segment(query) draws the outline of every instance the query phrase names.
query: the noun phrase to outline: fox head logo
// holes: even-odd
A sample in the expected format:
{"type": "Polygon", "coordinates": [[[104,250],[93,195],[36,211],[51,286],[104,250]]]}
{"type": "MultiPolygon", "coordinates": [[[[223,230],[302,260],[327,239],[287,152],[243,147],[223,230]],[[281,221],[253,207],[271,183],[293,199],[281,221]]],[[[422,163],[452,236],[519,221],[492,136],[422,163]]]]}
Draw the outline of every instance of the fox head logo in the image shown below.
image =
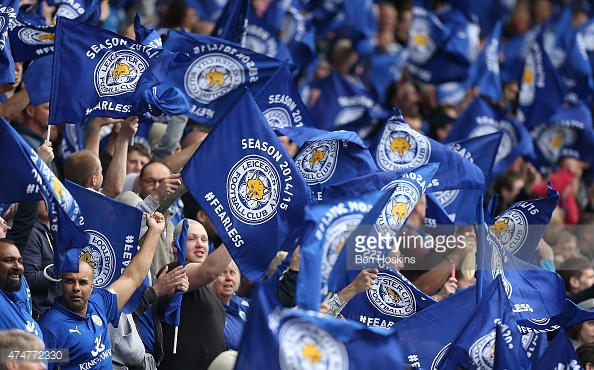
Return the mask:
{"type": "Polygon", "coordinates": [[[86,251],[81,255],[80,260],[88,263],[90,266],[95,267],[95,264],[91,255],[88,251],[86,251]]]}
{"type": "Polygon", "coordinates": [[[55,38],[55,34],[52,34],[49,33],[45,34],[40,34],[39,37],[40,40],[54,40],[55,38]]]}
{"type": "Polygon", "coordinates": [[[62,198],[63,188],[62,184],[60,182],[57,178],[54,178],[53,181],[53,188],[55,192],[58,199],[60,199],[62,198]]]}
{"type": "Polygon", "coordinates": [[[491,226],[490,230],[497,238],[501,238],[502,235],[508,230],[509,226],[507,222],[507,220],[498,220],[491,226]]]}
{"type": "Polygon", "coordinates": [[[124,63],[118,63],[112,71],[111,73],[113,77],[116,81],[121,77],[126,77],[131,75],[133,71],[133,68],[124,63]]]}
{"type": "Polygon", "coordinates": [[[405,153],[409,151],[411,147],[410,142],[410,134],[403,137],[399,137],[393,138],[390,147],[391,150],[396,153],[401,157],[403,157],[405,153]]]}
{"type": "Polygon", "coordinates": [[[408,209],[409,203],[405,202],[400,202],[394,199],[392,201],[392,206],[391,213],[396,219],[398,223],[402,223],[406,218],[408,215],[409,211],[408,209]]]}
{"type": "Polygon", "coordinates": [[[531,84],[532,83],[534,78],[532,70],[527,68],[523,70],[522,81],[527,84],[531,84]]]}
{"type": "Polygon", "coordinates": [[[551,147],[554,149],[559,149],[561,146],[563,142],[563,135],[559,134],[556,134],[551,141],[551,147]]]}
{"type": "Polygon", "coordinates": [[[213,66],[210,71],[206,74],[206,79],[207,79],[209,83],[209,87],[218,86],[223,86],[225,82],[225,80],[228,75],[228,73],[224,73],[216,70],[213,66]]]}
{"type": "Polygon", "coordinates": [[[405,305],[406,304],[401,298],[399,294],[389,287],[384,284],[380,284],[382,285],[383,298],[386,303],[394,305],[401,307],[405,305]]]}
{"type": "Polygon", "coordinates": [[[423,46],[427,46],[428,44],[428,37],[422,34],[415,34],[412,39],[412,40],[415,44],[423,46]]]}
{"type": "Polygon", "coordinates": [[[318,149],[317,148],[309,159],[309,161],[312,167],[317,163],[318,163],[324,159],[324,155],[325,155],[324,151],[318,149]]]}
{"type": "Polygon", "coordinates": [[[302,351],[302,356],[311,363],[314,364],[318,363],[321,359],[322,358],[322,354],[320,350],[314,344],[306,343],[302,351]]]}
{"type": "Polygon", "coordinates": [[[248,179],[247,184],[247,193],[246,197],[249,199],[262,200],[264,196],[270,193],[270,188],[266,188],[262,180],[258,177],[259,171],[255,170],[253,175],[251,179],[248,179]]]}

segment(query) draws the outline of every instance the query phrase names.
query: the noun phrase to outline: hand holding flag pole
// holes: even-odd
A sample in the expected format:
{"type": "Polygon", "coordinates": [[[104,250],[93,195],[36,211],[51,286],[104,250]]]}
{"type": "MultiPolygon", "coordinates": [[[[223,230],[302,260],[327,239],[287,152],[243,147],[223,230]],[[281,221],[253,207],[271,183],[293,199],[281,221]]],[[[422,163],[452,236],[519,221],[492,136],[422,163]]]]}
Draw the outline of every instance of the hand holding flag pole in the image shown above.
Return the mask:
{"type": "MultiPolygon", "coordinates": [[[[175,294],[170,303],[165,314],[165,321],[170,325],[174,326],[174,333],[173,354],[176,354],[178,333],[178,330],[180,322],[181,304],[183,292],[180,290],[176,290],[175,294]]],[[[175,244],[178,261],[181,267],[185,265],[185,259],[188,225],[188,220],[184,218],[182,229],[180,233],[175,240],[175,244]]]]}

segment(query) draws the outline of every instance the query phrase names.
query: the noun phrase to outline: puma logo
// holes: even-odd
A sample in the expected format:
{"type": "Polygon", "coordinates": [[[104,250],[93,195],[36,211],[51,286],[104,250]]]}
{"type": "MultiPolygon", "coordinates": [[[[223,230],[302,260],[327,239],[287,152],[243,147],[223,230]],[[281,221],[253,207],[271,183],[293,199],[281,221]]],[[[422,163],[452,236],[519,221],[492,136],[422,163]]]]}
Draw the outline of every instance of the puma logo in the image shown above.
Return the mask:
{"type": "Polygon", "coordinates": [[[81,335],[83,334],[79,331],[78,326],[75,326],[75,329],[69,329],[69,333],[77,333],[81,335]]]}

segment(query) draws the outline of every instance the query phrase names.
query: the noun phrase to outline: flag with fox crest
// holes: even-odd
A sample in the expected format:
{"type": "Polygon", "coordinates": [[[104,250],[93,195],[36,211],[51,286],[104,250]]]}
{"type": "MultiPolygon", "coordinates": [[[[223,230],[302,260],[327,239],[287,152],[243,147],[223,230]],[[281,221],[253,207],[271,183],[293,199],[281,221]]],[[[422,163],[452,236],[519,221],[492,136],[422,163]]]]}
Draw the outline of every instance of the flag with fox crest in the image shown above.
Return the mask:
{"type": "Polygon", "coordinates": [[[0,7],[0,84],[15,83],[15,72],[14,61],[11,53],[11,49],[9,37],[9,28],[16,20],[17,15],[16,13],[20,2],[13,0],[12,2],[4,3],[2,7],[0,7]]]}
{"type": "Polygon", "coordinates": [[[90,237],[82,230],[84,219],[77,202],[70,193],[37,154],[11,126],[4,119],[0,119],[0,153],[3,158],[11,158],[0,165],[0,178],[11,180],[0,182],[0,203],[39,200],[44,200],[47,206],[50,224],[50,231],[57,248],[54,252],[54,273],[60,273],[64,271],[78,272],[79,260],[79,249],[87,245],[90,237]]]}
{"type": "Polygon", "coordinates": [[[100,117],[123,118],[144,113],[138,111],[141,97],[145,91],[165,81],[172,65],[189,60],[186,55],[140,44],[113,32],[60,17],[57,23],[56,39],[52,77],[49,124],[55,124],[80,122],[85,117],[100,117]],[[73,84],[82,84],[95,87],[81,90],[72,88],[73,84]]]}
{"type": "Polygon", "coordinates": [[[218,38],[180,31],[170,31],[163,47],[169,50],[189,54],[192,60],[189,65],[174,65],[167,80],[156,89],[160,91],[173,87],[183,87],[182,91],[186,94],[192,106],[187,115],[191,118],[205,124],[214,125],[226,111],[226,109],[241,92],[238,88],[249,87],[251,92],[256,94],[283,63],[277,60],[241,47],[234,43],[218,38]]]}
{"type": "Polygon", "coordinates": [[[251,280],[261,280],[268,270],[270,262],[281,248],[291,247],[299,233],[305,205],[310,201],[311,192],[299,171],[258,108],[250,92],[246,89],[229,108],[226,113],[215,126],[181,172],[182,177],[191,193],[212,221],[219,235],[244,276],[251,280]],[[261,239],[266,235],[266,243],[261,239]]]}

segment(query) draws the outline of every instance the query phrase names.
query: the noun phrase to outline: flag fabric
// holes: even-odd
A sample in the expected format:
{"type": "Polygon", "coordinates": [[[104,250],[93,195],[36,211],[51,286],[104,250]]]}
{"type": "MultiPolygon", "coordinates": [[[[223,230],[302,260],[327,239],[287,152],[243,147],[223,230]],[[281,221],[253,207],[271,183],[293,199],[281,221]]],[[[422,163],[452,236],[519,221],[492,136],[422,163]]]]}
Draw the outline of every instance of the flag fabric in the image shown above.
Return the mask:
{"type": "MultiPolygon", "coordinates": [[[[518,350],[514,347],[510,347],[506,342],[510,336],[506,330],[506,327],[499,323],[496,323],[495,328],[495,338],[493,356],[494,354],[493,369],[497,370],[518,369],[529,369],[529,367],[521,365],[516,352],[518,350]],[[504,337],[507,333],[509,337],[504,337]]],[[[523,341],[520,338],[520,343],[523,341]]]]}
{"type": "Polygon", "coordinates": [[[189,0],[185,3],[196,10],[199,16],[199,19],[216,23],[222,13],[223,9],[229,0],[206,1],[196,0],[189,0]]]}
{"type": "Polygon", "coordinates": [[[248,24],[248,16],[251,11],[249,0],[228,0],[220,16],[216,22],[215,26],[211,33],[211,36],[229,41],[245,48],[246,29],[248,24]]]}
{"type": "Polygon", "coordinates": [[[414,0],[413,5],[413,18],[409,32],[409,62],[408,69],[412,76],[424,82],[436,84],[455,81],[464,81],[468,76],[468,68],[470,64],[465,55],[456,54],[468,46],[467,41],[462,37],[455,37],[452,30],[448,29],[442,22],[431,10],[431,0],[414,0]]]}
{"type": "MultiPolygon", "coordinates": [[[[85,216],[83,228],[89,236],[89,243],[80,249],[80,259],[90,264],[94,271],[94,283],[97,288],[105,288],[118,279],[134,257],[138,250],[138,241],[143,212],[139,209],[112,199],[92,190],[86,189],[66,179],[66,187],[78,203],[81,211],[85,216]],[[127,220],[123,224],[122,220],[127,220]]],[[[150,283],[147,278],[134,293],[123,308],[124,313],[133,313],[150,283]]]]}
{"type": "MultiPolygon", "coordinates": [[[[180,326],[180,321],[181,305],[183,296],[183,292],[180,290],[176,290],[174,295],[170,302],[165,314],[165,322],[172,326],[180,326]]],[[[185,260],[188,226],[188,220],[184,218],[181,231],[175,240],[176,251],[178,263],[183,267],[185,264],[185,260]]]]}
{"type": "Polygon", "coordinates": [[[283,63],[274,73],[268,81],[254,96],[259,107],[270,126],[275,130],[287,127],[308,127],[317,128],[306,106],[301,99],[287,63],[283,63]]]}
{"type": "MultiPolygon", "coordinates": [[[[506,292],[518,320],[525,319],[538,319],[551,317],[560,314],[565,306],[565,291],[563,281],[557,273],[543,269],[520,259],[511,254],[507,249],[503,247],[495,235],[490,232],[484,223],[477,226],[484,229],[484,251],[482,260],[477,256],[477,280],[481,280],[483,287],[487,286],[500,275],[506,292]]],[[[479,237],[481,230],[477,230],[477,237],[479,237]]],[[[481,207],[477,212],[483,212],[481,207]]]]}
{"type": "Polygon", "coordinates": [[[4,203],[21,201],[44,200],[47,206],[50,223],[50,230],[53,239],[56,243],[56,248],[54,252],[54,270],[56,274],[65,271],[78,272],[78,250],[89,243],[89,237],[82,229],[84,220],[77,202],[54,174],[38,155],[10,125],[4,119],[0,119],[0,153],[5,158],[11,158],[0,165],[0,178],[12,180],[0,183],[0,202],[4,203]]]}
{"type": "Polygon", "coordinates": [[[588,102],[592,97],[592,92],[594,88],[593,72],[587,52],[583,34],[579,30],[570,32],[569,45],[566,46],[567,50],[567,56],[560,67],[559,71],[565,84],[569,91],[569,95],[568,100],[575,102],[579,101],[588,102]]]}
{"type": "Polygon", "coordinates": [[[275,30],[253,12],[250,12],[248,18],[248,23],[245,35],[245,47],[250,50],[267,56],[268,57],[277,59],[281,61],[288,61],[292,62],[292,58],[291,53],[287,46],[281,41],[278,31],[275,30]]]}
{"type": "Polygon", "coordinates": [[[525,334],[530,333],[544,333],[559,330],[557,329],[566,328],[585,321],[594,320],[594,311],[586,311],[568,299],[565,301],[565,306],[560,314],[550,317],[545,317],[538,319],[530,319],[518,320],[518,327],[521,332],[525,334]]]}
{"type": "Polygon", "coordinates": [[[23,80],[27,88],[27,93],[30,99],[30,103],[33,107],[50,101],[51,82],[52,78],[51,73],[52,73],[53,55],[49,55],[34,60],[25,71],[23,75],[23,80]]]}
{"type": "Polygon", "coordinates": [[[528,200],[515,203],[500,215],[496,217],[497,195],[494,195],[490,202],[485,213],[485,221],[489,228],[489,232],[495,236],[503,247],[518,258],[524,261],[531,263],[536,266],[540,266],[540,257],[537,247],[550,221],[553,212],[557,206],[559,199],[559,193],[548,185],[547,198],[528,200]]]}
{"type": "Polygon", "coordinates": [[[426,193],[426,199],[427,203],[425,219],[425,230],[428,234],[435,235],[454,235],[455,231],[455,227],[452,219],[455,219],[455,215],[449,215],[437,198],[434,193],[426,193]]]}
{"type": "Polygon", "coordinates": [[[310,199],[311,192],[292,160],[259,110],[251,94],[246,89],[213,129],[182,171],[181,175],[189,190],[213,222],[223,242],[244,276],[251,280],[261,280],[267,271],[270,263],[280,248],[293,243],[300,230],[299,226],[303,217],[303,208],[310,199]],[[262,235],[266,235],[268,241],[262,244],[262,235]],[[221,147],[225,147],[225,155],[221,156],[221,147]]]}
{"type": "Polygon", "coordinates": [[[518,121],[523,124],[530,130],[536,125],[548,121],[556,111],[564,102],[567,95],[567,90],[561,79],[559,74],[552,64],[542,45],[542,37],[538,37],[537,40],[533,42],[525,59],[521,82],[519,86],[520,90],[518,96],[518,121]]]}
{"type": "MultiPolygon", "coordinates": [[[[501,131],[490,134],[446,144],[449,148],[477,166],[481,171],[484,177],[485,184],[489,184],[491,179],[491,174],[495,158],[503,135],[501,131]]],[[[470,225],[476,222],[474,209],[476,202],[483,193],[482,189],[462,189],[464,188],[433,192],[455,224],[460,225],[470,225]]]]}
{"type": "MultiPolygon", "coordinates": [[[[301,246],[300,252],[301,256],[300,277],[297,284],[297,304],[300,308],[313,310],[318,308],[322,297],[328,293],[327,281],[350,234],[372,208],[381,196],[381,189],[389,183],[408,171],[402,170],[389,172],[379,172],[343,183],[328,187],[322,202],[308,204],[305,210],[304,223],[302,227],[301,246]]],[[[343,256],[344,262],[341,266],[341,272],[335,272],[337,285],[343,284],[346,271],[346,256],[343,256]]]]}
{"type": "Polygon", "coordinates": [[[404,362],[398,341],[390,331],[367,327],[355,322],[333,318],[298,309],[283,309],[270,290],[258,283],[254,288],[252,303],[237,356],[236,368],[249,370],[262,369],[301,369],[305,368],[336,369],[401,368],[404,362]]]}
{"type": "Polygon", "coordinates": [[[355,130],[373,126],[373,120],[386,118],[388,113],[384,107],[372,97],[370,93],[348,81],[343,75],[333,70],[328,77],[320,83],[320,95],[314,106],[310,108],[311,115],[319,128],[325,129],[331,131],[336,129],[355,130]]]}
{"type": "Polygon", "coordinates": [[[564,330],[559,330],[553,339],[549,344],[548,348],[536,362],[534,368],[539,369],[549,368],[552,367],[558,369],[581,369],[581,362],[567,334],[564,330]]]}
{"type": "Polygon", "coordinates": [[[12,0],[4,4],[0,9],[0,84],[14,84],[15,80],[15,72],[14,61],[12,56],[9,35],[9,28],[16,20],[19,1],[12,0]]]}
{"type": "Polygon", "coordinates": [[[56,11],[53,19],[55,24],[59,17],[75,20],[79,22],[88,24],[94,26],[98,24],[101,14],[101,5],[99,0],[61,0],[59,1],[52,1],[56,7],[56,11]]]}
{"type": "Polygon", "coordinates": [[[379,101],[386,101],[386,92],[388,88],[393,82],[401,80],[402,76],[402,71],[406,64],[408,57],[408,49],[401,49],[397,54],[374,53],[366,58],[369,64],[365,69],[365,72],[369,74],[369,79],[375,95],[379,101]]]}
{"type": "MultiPolygon", "coordinates": [[[[436,301],[419,290],[406,278],[388,264],[386,264],[387,269],[380,271],[374,284],[369,290],[353,297],[342,310],[344,317],[351,320],[358,321],[366,325],[388,329],[392,328],[394,324],[417,313],[424,309],[432,306],[436,301]]],[[[355,279],[360,271],[349,271],[347,274],[349,283],[355,279]]]]}
{"type": "Polygon", "coordinates": [[[379,171],[371,155],[365,145],[355,133],[347,131],[335,131],[312,138],[303,144],[294,158],[294,162],[318,201],[322,200],[324,188],[353,178],[379,171]]]}
{"type": "MultiPolygon", "coordinates": [[[[292,55],[293,63],[302,68],[304,68],[314,61],[317,54],[315,43],[315,29],[303,14],[303,8],[300,0],[293,0],[283,18],[281,28],[281,39],[288,47],[292,55]]],[[[268,9],[272,7],[270,5],[268,9]]],[[[283,2],[279,0],[278,2],[283,2]]]]}
{"type": "Polygon", "coordinates": [[[559,106],[555,113],[547,120],[532,126],[530,130],[530,135],[534,143],[534,156],[530,158],[530,161],[541,174],[546,175],[554,171],[559,159],[568,157],[587,162],[594,162],[594,156],[591,149],[594,144],[594,132],[592,128],[592,116],[588,107],[579,101],[577,104],[570,104],[566,106],[559,106]]]}
{"type": "Polygon", "coordinates": [[[483,99],[479,97],[475,97],[455,122],[450,132],[444,141],[446,143],[485,135],[501,131],[503,134],[495,159],[494,167],[491,174],[491,178],[496,178],[508,168],[518,156],[522,155],[527,158],[531,158],[534,154],[534,146],[527,129],[514,119],[508,116],[506,111],[488,103],[483,99]]]}
{"type": "MultiPolygon", "coordinates": [[[[473,312],[467,318],[467,320],[435,369],[453,369],[460,365],[464,368],[473,369],[494,369],[497,354],[496,337],[497,326],[500,325],[501,334],[508,350],[516,352],[522,364],[527,364],[528,360],[524,351],[522,350],[521,335],[516,326],[516,319],[506,293],[502,280],[499,276],[490,284],[482,298],[477,304],[473,312]]],[[[503,363],[505,357],[498,359],[503,363]]]]}
{"type": "Polygon", "coordinates": [[[496,102],[499,102],[503,96],[503,90],[499,67],[499,57],[500,47],[499,47],[501,35],[502,21],[498,20],[492,31],[476,61],[473,63],[469,72],[469,86],[477,86],[480,90],[480,95],[491,99],[496,102]]]}
{"type": "Polygon", "coordinates": [[[24,62],[36,59],[48,55],[53,54],[54,51],[55,25],[35,25],[28,22],[21,17],[22,10],[16,19],[14,19],[8,34],[10,40],[11,48],[15,61],[20,62],[24,62]]]}
{"type": "Polygon", "coordinates": [[[395,324],[392,329],[402,345],[402,352],[412,368],[435,369],[456,336],[472,313],[476,305],[476,286],[472,286],[447,298],[395,324]]]}
{"type": "Polygon", "coordinates": [[[146,90],[163,82],[166,78],[172,63],[186,61],[187,56],[139,44],[115,33],[92,26],[63,18],[58,18],[51,91],[49,124],[74,123],[79,122],[86,117],[100,117],[123,118],[144,113],[137,110],[141,96],[146,90]],[[94,88],[81,91],[72,88],[73,83],[94,86],[94,88]],[[85,37],[79,37],[82,33],[85,37]]]}
{"type": "Polygon", "coordinates": [[[440,162],[441,166],[428,187],[430,192],[454,189],[475,189],[484,191],[485,186],[484,177],[479,168],[475,165],[459,155],[445,145],[438,142],[412,129],[404,120],[401,111],[394,107],[388,118],[378,133],[369,149],[380,170],[387,171],[405,168],[414,168],[430,162],[440,162]]]}
{"type": "Polygon", "coordinates": [[[183,90],[192,106],[187,115],[191,118],[205,124],[214,125],[230,105],[242,92],[241,88],[248,86],[253,94],[257,93],[282,64],[282,62],[240,47],[236,44],[218,38],[178,31],[170,31],[167,39],[164,44],[164,48],[172,51],[188,53],[193,61],[188,65],[175,64],[171,69],[169,78],[158,87],[158,91],[165,90],[171,87],[183,86],[183,90]]]}
{"type": "Polygon", "coordinates": [[[161,37],[157,31],[153,29],[149,29],[145,27],[141,24],[141,20],[139,14],[137,13],[134,19],[134,28],[135,38],[136,42],[145,45],[150,46],[156,49],[162,49],[163,47],[161,37]]]}

